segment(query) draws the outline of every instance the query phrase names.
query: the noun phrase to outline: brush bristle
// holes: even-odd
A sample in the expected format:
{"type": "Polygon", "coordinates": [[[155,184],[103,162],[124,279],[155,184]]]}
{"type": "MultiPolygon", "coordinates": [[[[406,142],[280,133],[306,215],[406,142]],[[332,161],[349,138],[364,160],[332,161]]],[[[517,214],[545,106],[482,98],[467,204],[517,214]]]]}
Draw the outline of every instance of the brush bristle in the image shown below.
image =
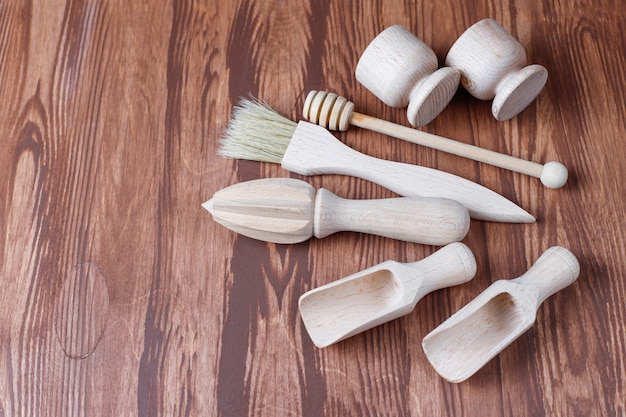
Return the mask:
{"type": "Polygon", "coordinates": [[[234,108],[231,119],[224,136],[220,141],[221,145],[218,151],[219,155],[226,158],[243,159],[276,163],[280,164],[289,143],[296,127],[296,123],[282,116],[266,104],[256,100],[242,99],[238,105],[234,108]]]}

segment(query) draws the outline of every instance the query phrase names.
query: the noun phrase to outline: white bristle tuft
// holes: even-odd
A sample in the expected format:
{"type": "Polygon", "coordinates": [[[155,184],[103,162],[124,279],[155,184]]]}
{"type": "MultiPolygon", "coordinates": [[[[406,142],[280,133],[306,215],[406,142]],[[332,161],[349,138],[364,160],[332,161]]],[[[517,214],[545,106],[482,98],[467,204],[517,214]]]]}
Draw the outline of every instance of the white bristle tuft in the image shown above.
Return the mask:
{"type": "Polygon", "coordinates": [[[243,159],[276,163],[280,164],[289,143],[296,127],[296,123],[282,116],[266,104],[257,100],[242,99],[238,105],[234,108],[230,122],[224,136],[220,141],[221,145],[218,154],[223,157],[237,159],[243,159]]]}

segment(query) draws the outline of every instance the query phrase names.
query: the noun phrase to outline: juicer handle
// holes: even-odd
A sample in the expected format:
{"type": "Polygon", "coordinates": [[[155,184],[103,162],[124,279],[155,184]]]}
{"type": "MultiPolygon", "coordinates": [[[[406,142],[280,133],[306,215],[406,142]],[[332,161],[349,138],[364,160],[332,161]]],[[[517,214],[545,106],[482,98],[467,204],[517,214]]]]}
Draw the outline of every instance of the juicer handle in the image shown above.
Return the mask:
{"type": "Polygon", "coordinates": [[[468,232],[470,224],[469,213],[465,207],[453,200],[440,198],[409,197],[363,200],[352,200],[339,197],[322,187],[316,192],[313,225],[313,233],[318,239],[340,231],[349,231],[367,233],[410,242],[433,245],[442,245],[462,240],[468,232]]]}

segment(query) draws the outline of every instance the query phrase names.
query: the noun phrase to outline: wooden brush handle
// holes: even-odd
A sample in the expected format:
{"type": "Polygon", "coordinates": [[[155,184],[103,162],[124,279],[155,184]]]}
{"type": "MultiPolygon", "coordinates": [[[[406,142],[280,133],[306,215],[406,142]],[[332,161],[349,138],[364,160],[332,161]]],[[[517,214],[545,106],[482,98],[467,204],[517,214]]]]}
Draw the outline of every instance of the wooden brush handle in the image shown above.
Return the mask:
{"type": "Polygon", "coordinates": [[[468,232],[470,224],[469,214],[465,207],[453,200],[437,198],[406,197],[370,200],[350,200],[339,197],[322,187],[316,192],[313,226],[313,233],[318,239],[340,231],[350,231],[366,233],[417,243],[433,245],[443,245],[462,240],[468,232]]]}
{"type": "Polygon", "coordinates": [[[282,168],[303,175],[337,174],[358,177],[378,184],[402,196],[439,197],[457,201],[467,208],[472,218],[491,221],[514,222],[535,222],[534,217],[504,197],[476,183],[448,173],[420,166],[380,159],[363,154],[347,146],[338,140],[327,130],[319,126],[301,120],[298,124],[282,160],[282,168]]]}
{"type": "Polygon", "coordinates": [[[550,248],[543,253],[534,264],[526,273],[512,281],[517,283],[535,287],[538,291],[538,296],[537,309],[545,299],[557,292],[573,283],[577,278],[580,271],[580,267],[578,261],[573,253],[564,247],[555,246],[550,248]]]}

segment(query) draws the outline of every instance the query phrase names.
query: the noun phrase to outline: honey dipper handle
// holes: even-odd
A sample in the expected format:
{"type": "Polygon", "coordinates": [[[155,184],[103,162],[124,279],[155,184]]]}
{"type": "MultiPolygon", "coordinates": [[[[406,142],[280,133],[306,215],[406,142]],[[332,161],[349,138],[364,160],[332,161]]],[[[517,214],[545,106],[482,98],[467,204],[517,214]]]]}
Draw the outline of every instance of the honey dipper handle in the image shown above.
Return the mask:
{"type": "Polygon", "coordinates": [[[537,308],[546,299],[557,292],[573,283],[578,277],[580,271],[580,267],[578,261],[573,253],[564,247],[554,246],[545,251],[538,259],[535,263],[526,273],[512,281],[518,283],[535,287],[538,291],[538,295],[537,308]]]}
{"type": "Polygon", "coordinates": [[[322,238],[339,231],[350,231],[367,233],[410,242],[434,245],[442,245],[462,240],[469,230],[470,220],[467,209],[459,203],[450,199],[418,197],[405,197],[365,200],[351,200],[342,198],[325,189],[321,188],[316,192],[313,225],[313,232],[316,237],[322,238]]]}
{"type": "Polygon", "coordinates": [[[417,144],[481,162],[541,179],[542,183],[549,188],[561,188],[567,180],[568,175],[566,167],[555,161],[549,162],[544,165],[454,140],[432,134],[355,112],[353,112],[350,122],[353,125],[417,144]]]}

